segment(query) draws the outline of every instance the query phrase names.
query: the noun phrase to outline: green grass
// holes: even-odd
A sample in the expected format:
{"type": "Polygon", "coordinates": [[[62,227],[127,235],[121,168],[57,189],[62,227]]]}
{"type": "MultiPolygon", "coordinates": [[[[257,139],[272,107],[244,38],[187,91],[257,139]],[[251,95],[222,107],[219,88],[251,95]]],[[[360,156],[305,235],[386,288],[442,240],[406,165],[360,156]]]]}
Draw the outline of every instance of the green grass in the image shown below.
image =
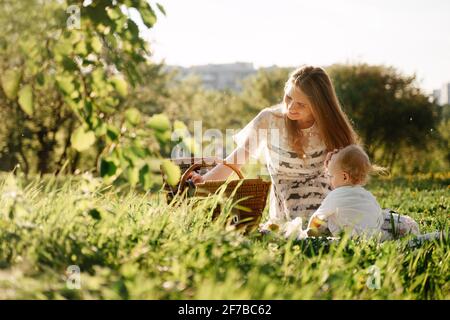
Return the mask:
{"type": "MultiPolygon", "coordinates": [[[[256,233],[245,236],[229,228],[223,227],[223,221],[211,222],[211,204],[218,199],[184,201],[168,207],[162,194],[143,195],[122,188],[105,186],[90,177],[66,177],[38,179],[27,181],[9,176],[0,180],[0,299],[446,299],[450,299],[450,243],[443,241],[428,242],[416,248],[409,247],[407,239],[382,243],[344,239],[340,242],[330,243],[317,239],[290,242],[275,234],[263,237],[256,233]],[[69,265],[77,265],[81,270],[81,289],[68,289],[65,272],[69,265]],[[371,289],[367,284],[372,277],[369,271],[374,265],[380,273],[379,289],[371,289]]],[[[423,232],[449,228],[449,174],[373,180],[368,186],[382,205],[412,216],[418,221],[423,232]]],[[[231,209],[227,201],[223,209],[226,213],[231,209]]]]}

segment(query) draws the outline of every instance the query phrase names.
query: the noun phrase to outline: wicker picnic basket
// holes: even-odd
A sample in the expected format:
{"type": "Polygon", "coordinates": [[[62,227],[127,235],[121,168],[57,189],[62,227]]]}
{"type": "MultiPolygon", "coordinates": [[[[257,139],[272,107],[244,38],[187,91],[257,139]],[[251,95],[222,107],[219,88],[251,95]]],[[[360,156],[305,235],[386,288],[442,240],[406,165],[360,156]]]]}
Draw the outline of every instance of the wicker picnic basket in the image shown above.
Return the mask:
{"type": "MultiPolygon", "coordinates": [[[[216,159],[211,159],[205,160],[204,158],[196,159],[192,158],[188,162],[186,158],[175,161],[180,167],[182,174],[180,181],[177,186],[171,187],[165,182],[165,187],[168,192],[167,200],[170,201],[177,193],[182,195],[186,188],[191,188],[186,193],[192,196],[203,197],[207,197],[215,193],[225,182],[224,180],[208,181],[195,185],[188,180],[189,173],[196,171],[202,174],[208,172],[203,169],[211,168],[220,163],[232,169],[238,176],[240,180],[231,180],[224,189],[224,197],[232,198],[232,202],[238,202],[238,205],[234,207],[232,214],[232,223],[247,230],[251,230],[257,227],[261,219],[262,213],[265,207],[271,182],[260,178],[252,179],[245,179],[242,173],[236,165],[216,159]]],[[[221,211],[220,204],[214,209],[213,218],[217,217],[221,211]]]]}

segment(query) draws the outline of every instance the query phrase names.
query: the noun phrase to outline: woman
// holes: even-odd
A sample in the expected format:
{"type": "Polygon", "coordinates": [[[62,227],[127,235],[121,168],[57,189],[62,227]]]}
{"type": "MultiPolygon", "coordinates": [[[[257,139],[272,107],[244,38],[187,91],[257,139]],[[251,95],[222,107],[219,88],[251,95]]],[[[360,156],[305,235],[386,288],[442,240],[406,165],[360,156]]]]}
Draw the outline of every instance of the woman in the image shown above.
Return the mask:
{"type": "MultiPolygon", "coordinates": [[[[328,152],[354,144],[358,142],[358,138],[339,103],[332,83],[326,72],[321,68],[309,66],[305,66],[293,71],[285,85],[284,101],[278,105],[264,109],[247,125],[234,138],[238,146],[224,161],[234,163],[240,167],[252,157],[257,158],[260,152],[264,152],[266,165],[272,182],[270,198],[269,219],[265,226],[272,224],[281,225],[297,217],[301,218],[305,227],[310,217],[320,205],[322,201],[331,189],[329,183],[324,174],[324,161],[328,152]]],[[[224,165],[219,164],[203,176],[193,172],[191,178],[194,183],[198,183],[208,180],[225,180],[233,171],[224,165]]]]}

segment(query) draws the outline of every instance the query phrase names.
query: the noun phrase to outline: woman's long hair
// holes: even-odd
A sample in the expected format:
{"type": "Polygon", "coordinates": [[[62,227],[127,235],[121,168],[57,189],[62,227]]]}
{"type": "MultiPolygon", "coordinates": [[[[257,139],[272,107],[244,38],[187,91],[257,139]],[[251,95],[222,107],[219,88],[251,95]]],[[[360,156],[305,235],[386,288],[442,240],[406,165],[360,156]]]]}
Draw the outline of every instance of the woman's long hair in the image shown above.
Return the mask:
{"type": "MultiPolygon", "coordinates": [[[[335,90],[330,78],[323,68],[318,67],[304,66],[292,72],[285,86],[292,84],[298,89],[308,96],[314,118],[322,139],[325,144],[328,151],[345,147],[349,145],[359,143],[359,139],[346,115],[343,111],[336,95],[335,90]]],[[[305,153],[301,142],[302,134],[297,125],[297,121],[289,119],[285,113],[284,117],[287,129],[289,143],[299,156],[303,157],[305,153]]]]}

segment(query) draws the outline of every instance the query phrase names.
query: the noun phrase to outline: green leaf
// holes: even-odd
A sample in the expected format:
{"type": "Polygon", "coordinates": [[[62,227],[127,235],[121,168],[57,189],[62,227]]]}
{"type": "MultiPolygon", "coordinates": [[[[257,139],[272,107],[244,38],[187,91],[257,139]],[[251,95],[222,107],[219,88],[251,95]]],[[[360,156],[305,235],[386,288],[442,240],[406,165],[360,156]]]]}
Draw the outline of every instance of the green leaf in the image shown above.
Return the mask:
{"type": "Polygon", "coordinates": [[[96,139],[95,135],[93,131],[87,131],[82,127],[78,127],[73,133],[71,137],[71,141],[72,147],[76,149],[77,151],[81,152],[88,149],[89,148],[95,143],[96,139]]]}
{"type": "Polygon", "coordinates": [[[96,208],[95,208],[88,210],[88,214],[94,219],[97,220],[101,220],[102,217],[101,212],[101,211],[96,208]]]}
{"type": "Polygon", "coordinates": [[[149,164],[150,171],[157,173],[160,173],[161,169],[161,159],[151,158],[149,158],[147,162],[148,166],[149,164]]]}
{"type": "Polygon", "coordinates": [[[125,118],[127,121],[129,123],[134,126],[138,125],[140,123],[141,119],[141,115],[138,109],[134,108],[129,108],[125,113],[125,118]]]}
{"type": "Polygon", "coordinates": [[[87,46],[85,41],[79,41],[75,47],[75,53],[82,56],[86,56],[88,53],[87,46]]]}
{"type": "Polygon", "coordinates": [[[114,76],[111,80],[112,83],[119,94],[120,96],[125,97],[127,96],[128,92],[128,86],[127,82],[123,79],[123,77],[118,76],[114,76]]]}
{"type": "Polygon", "coordinates": [[[157,115],[153,115],[149,120],[148,119],[147,126],[155,130],[160,131],[165,131],[170,130],[170,122],[168,118],[165,114],[155,114],[157,115]]]}
{"type": "Polygon", "coordinates": [[[137,146],[131,146],[130,150],[138,157],[141,158],[146,158],[144,157],[148,156],[148,150],[145,148],[137,146]]]}
{"type": "Polygon", "coordinates": [[[162,143],[166,143],[170,141],[172,136],[171,132],[169,131],[155,131],[154,134],[157,139],[162,143]]]}
{"type": "Polygon", "coordinates": [[[168,160],[163,160],[161,166],[162,172],[166,175],[166,179],[167,183],[173,186],[175,186],[179,181],[181,176],[181,172],[180,167],[173,163],[172,161],[168,160]]]}
{"type": "Polygon", "coordinates": [[[64,38],[68,40],[71,44],[71,45],[75,45],[76,44],[84,41],[84,36],[83,32],[80,31],[82,30],[74,30],[67,32],[64,36],[64,38]]]}
{"type": "Polygon", "coordinates": [[[59,61],[65,56],[69,56],[73,49],[73,46],[70,40],[63,37],[60,37],[56,43],[53,50],[55,55],[55,59],[59,61]]]}
{"type": "Polygon", "coordinates": [[[107,7],[106,10],[107,10],[107,14],[112,20],[116,20],[120,18],[121,17],[121,13],[119,8],[114,8],[107,7]]]}
{"type": "Polygon", "coordinates": [[[120,133],[119,129],[111,125],[109,125],[107,129],[107,130],[106,134],[108,138],[112,141],[117,141],[120,134],[120,133]]]}
{"type": "Polygon", "coordinates": [[[131,186],[135,187],[139,181],[139,169],[135,167],[132,167],[127,169],[127,177],[129,182],[131,186]]]}
{"type": "Polygon", "coordinates": [[[4,72],[1,76],[1,83],[3,90],[5,94],[8,99],[13,100],[17,97],[17,93],[19,89],[19,87],[21,76],[21,72],[18,70],[12,69],[4,72]]]}
{"type": "Polygon", "coordinates": [[[179,131],[184,132],[186,130],[188,130],[187,126],[182,121],[176,120],[174,122],[174,130],[181,130],[179,131]]]}
{"type": "Polygon", "coordinates": [[[164,8],[161,4],[157,3],[156,4],[156,5],[161,13],[163,13],[164,16],[166,16],[166,12],[164,8]]]}
{"type": "Polygon", "coordinates": [[[57,83],[59,87],[65,94],[70,95],[75,91],[75,87],[72,81],[69,77],[62,76],[58,76],[56,79],[57,83]]]}
{"type": "Polygon", "coordinates": [[[95,107],[98,108],[98,110],[107,114],[111,114],[115,112],[117,110],[113,107],[105,104],[100,104],[95,107]]]}
{"type": "Polygon", "coordinates": [[[139,11],[141,15],[143,21],[145,25],[149,28],[150,28],[156,23],[157,19],[156,14],[148,3],[145,3],[145,5],[141,6],[141,8],[139,11]]]}
{"type": "Polygon", "coordinates": [[[131,149],[132,148],[124,148],[123,156],[130,166],[132,167],[136,166],[139,162],[139,157],[137,157],[131,149]]]}
{"type": "Polygon", "coordinates": [[[100,39],[98,37],[94,36],[92,39],[90,44],[95,53],[100,53],[102,49],[102,43],[100,39]]]}
{"type": "Polygon", "coordinates": [[[114,160],[112,159],[101,159],[100,166],[100,176],[103,177],[111,177],[115,175],[117,171],[117,166],[114,160]]]}
{"type": "Polygon", "coordinates": [[[152,183],[151,178],[151,174],[150,170],[149,165],[145,164],[139,171],[139,181],[145,190],[149,189],[151,187],[152,183]]]}
{"type": "Polygon", "coordinates": [[[65,70],[71,72],[78,70],[78,66],[76,62],[72,59],[66,56],[65,55],[62,59],[62,65],[63,65],[65,70]]]}
{"type": "Polygon", "coordinates": [[[24,38],[19,44],[20,49],[22,54],[27,55],[31,52],[35,50],[38,46],[37,41],[34,39],[28,38],[25,40],[24,38]]]}
{"type": "Polygon", "coordinates": [[[105,73],[104,69],[98,68],[91,73],[92,77],[93,80],[96,86],[104,87],[103,86],[105,77],[105,73]]]}
{"type": "Polygon", "coordinates": [[[33,96],[32,89],[31,85],[24,85],[19,92],[19,97],[18,101],[21,108],[25,113],[31,117],[32,116],[34,111],[33,104],[33,96]]]}
{"type": "Polygon", "coordinates": [[[39,72],[36,76],[37,83],[42,86],[45,84],[45,77],[43,72],[39,72]]]}
{"type": "Polygon", "coordinates": [[[100,123],[96,126],[95,131],[96,136],[100,137],[101,136],[105,136],[103,135],[107,134],[107,124],[104,122],[98,122],[100,123]]]}

